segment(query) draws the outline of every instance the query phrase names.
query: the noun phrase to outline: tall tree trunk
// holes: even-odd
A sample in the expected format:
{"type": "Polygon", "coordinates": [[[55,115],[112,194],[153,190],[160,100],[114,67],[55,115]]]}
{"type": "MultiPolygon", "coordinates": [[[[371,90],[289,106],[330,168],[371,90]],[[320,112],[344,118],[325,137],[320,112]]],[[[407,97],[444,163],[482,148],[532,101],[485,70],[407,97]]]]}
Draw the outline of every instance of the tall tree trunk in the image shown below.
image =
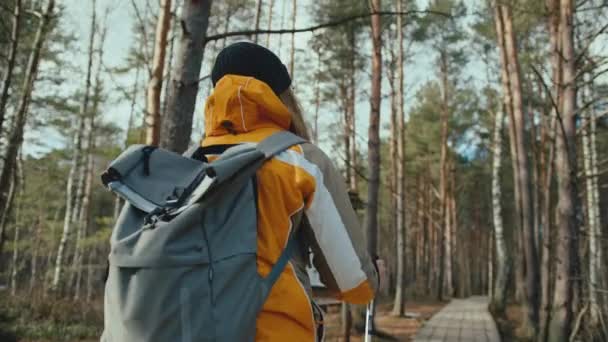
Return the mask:
{"type": "Polygon", "coordinates": [[[555,133],[556,135],[558,108],[561,104],[562,94],[561,86],[562,80],[561,47],[560,28],[559,1],[555,0],[546,0],[546,6],[549,10],[548,30],[550,34],[550,48],[552,69],[553,89],[551,96],[553,100],[550,119],[545,121],[545,140],[548,145],[545,149],[544,167],[541,174],[543,183],[541,223],[542,227],[542,261],[541,284],[542,288],[541,305],[540,328],[539,341],[543,342],[547,340],[548,328],[550,318],[552,297],[551,293],[552,263],[553,258],[552,242],[553,236],[551,220],[551,187],[553,175],[555,148],[555,133]]]}
{"type": "MultiPolygon", "coordinates": [[[[380,174],[380,139],[379,135],[380,123],[381,94],[382,72],[382,34],[381,17],[377,14],[373,14],[371,18],[372,54],[371,90],[370,103],[370,116],[368,134],[368,160],[369,178],[367,202],[367,208],[365,217],[365,221],[368,254],[375,260],[378,256],[378,218],[379,196],[380,174]]],[[[375,12],[381,10],[381,0],[370,0],[371,11],[375,12]]],[[[373,331],[375,324],[373,319],[370,323],[373,331]]],[[[371,309],[375,312],[375,307],[371,309]]]]}
{"type": "Polygon", "coordinates": [[[516,141],[511,142],[517,144],[517,152],[518,180],[521,193],[521,209],[523,240],[522,240],[526,270],[526,311],[525,334],[534,338],[538,331],[539,283],[539,270],[538,257],[534,234],[531,188],[529,173],[530,168],[526,154],[525,143],[525,136],[526,118],[524,114],[521,89],[520,71],[517,48],[510,6],[501,5],[504,28],[504,41],[507,54],[508,67],[513,104],[513,125],[516,132],[516,141]]]}
{"type": "MultiPolygon", "coordinates": [[[[164,97],[162,102],[161,121],[162,126],[162,116],[167,110],[168,97],[171,77],[172,67],[174,56],[175,49],[176,31],[176,27],[177,21],[176,17],[178,6],[178,1],[174,1],[172,7],[170,15],[170,24],[169,35],[170,39],[168,48],[169,52],[165,68],[167,72],[164,78],[164,89],[164,97]]],[[[228,17],[226,22],[229,23],[228,17]]]]}
{"type": "MultiPolygon", "coordinates": [[[[24,81],[20,99],[14,117],[14,121],[13,125],[4,157],[4,164],[0,178],[0,203],[7,203],[11,180],[11,173],[17,160],[18,152],[21,148],[27,116],[28,107],[35,83],[41,53],[53,14],[55,4],[55,0],[49,0],[46,8],[40,20],[36,33],[27,65],[25,70],[24,81]]],[[[4,238],[0,234],[0,239],[4,238]]],[[[0,240],[0,247],[2,242],[0,240]]]]}
{"type": "Polygon", "coordinates": [[[85,133],[86,149],[86,161],[85,172],[82,178],[85,180],[82,204],[79,215],[78,221],[78,235],[75,253],[73,263],[73,269],[75,273],[75,280],[74,299],[78,300],[80,296],[81,283],[83,267],[83,256],[85,253],[82,249],[82,239],[85,239],[90,229],[90,223],[92,188],[94,163],[95,135],[95,119],[99,112],[99,107],[102,94],[102,86],[101,73],[103,62],[104,45],[107,31],[107,27],[104,27],[101,33],[97,51],[98,55],[98,68],[96,72],[92,109],[87,117],[87,125],[85,133]]]}
{"type": "MultiPolygon", "coordinates": [[[[273,12],[274,0],[270,0],[270,2],[268,8],[268,27],[267,25],[268,30],[271,30],[272,28],[272,16],[273,12]]],[[[271,34],[269,33],[266,38],[266,47],[269,48],[270,48],[270,40],[271,34]]]]}
{"type": "Polygon", "coordinates": [[[349,119],[348,123],[349,131],[349,158],[352,164],[352,171],[350,175],[350,190],[353,192],[358,194],[358,178],[357,174],[358,166],[357,145],[356,120],[355,103],[356,105],[356,83],[355,79],[356,75],[355,56],[357,47],[355,34],[353,29],[349,30],[349,34],[351,53],[349,63],[350,72],[349,75],[349,119]]]}
{"type": "MultiPolygon", "coordinates": [[[[292,32],[291,37],[291,55],[289,69],[289,73],[291,77],[292,81],[295,77],[294,78],[295,67],[294,69],[295,63],[295,34],[296,33],[292,32]]],[[[296,26],[297,8],[297,0],[293,0],[292,15],[292,30],[295,30],[296,26]]]]}
{"type": "Polygon", "coordinates": [[[160,128],[161,123],[160,102],[163,78],[164,74],[165,59],[167,47],[168,35],[171,24],[171,0],[161,0],[160,5],[160,12],[158,18],[156,29],[154,52],[152,63],[152,70],[151,77],[148,84],[146,107],[146,139],[145,143],[149,145],[158,145],[160,141],[160,128]]]}
{"type": "Polygon", "coordinates": [[[16,168],[13,175],[14,189],[19,192],[18,204],[15,213],[15,221],[13,249],[11,265],[10,284],[12,297],[16,295],[17,287],[17,278],[21,267],[21,263],[19,254],[20,246],[19,248],[20,234],[23,225],[24,225],[22,212],[23,198],[25,190],[23,166],[21,160],[21,156],[19,156],[17,162],[16,168]]]}
{"type": "MultiPolygon", "coordinates": [[[[280,29],[284,29],[285,19],[286,15],[287,1],[283,0],[284,1],[281,1],[282,6],[281,7],[281,12],[280,29]]],[[[282,48],[282,44],[283,36],[282,33],[279,37],[278,47],[277,49],[278,55],[283,61],[282,48]]]]}
{"type": "Polygon", "coordinates": [[[525,289],[522,258],[522,254],[519,250],[521,242],[520,235],[522,223],[521,194],[520,185],[518,179],[517,154],[516,133],[513,123],[513,103],[508,68],[508,62],[505,44],[504,25],[501,8],[495,3],[494,10],[495,21],[501,64],[501,79],[504,105],[509,121],[509,132],[511,163],[513,171],[514,203],[514,226],[512,239],[517,247],[515,264],[516,280],[516,287],[515,294],[516,300],[520,300],[525,289]]]}
{"type": "MultiPolygon", "coordinates": [[[[589,325],[595,328],[599,328],[600,318],[600,308],[598,292],[600,281],[600,272],[601,260],[599,257],[601,248],[600,241],[601,231],[597,220],[596,211],[598,206],[595,202],[597,189],[594,186],[596,176],[593,172],[594,167],[593,163],[591,137],[596,132],[591,129],[592,123],[595,119],[591,109],[583,110],[582,137],[582,144],[584,176],[586,191],[586,203],[587,231],[589,247],[588,265],[589,273],[588,289],[589,293],[589,310],[590,318],[589,325]]],[[[585,98],[592,99],[589,93],[590,85],[583,90],[583,103],[585,98]]]]}
{"type": "MultiPolygon", "coordinates": [[[[597,260],[595,263],[597,267],[596,272],[598,276],[594,291],[597,298],[598,289],[602,289],[606,284],[602,278],[605,273],[606,266],[603,264],[604,256],[604,251],[601,242],[602,230],[600,210],[599,180],[599,176],[597,156],[597,144],[596,140],[597,132],[597,118],[596,107],[592,105],[590,113],[589,132],[590,136],[589,141],[591,171],[592,177],[591,176],[593,199],[593,208],[592,213],[594,217],[595,224],[595,228],[592,234],[596,235],[596,254],[591,256],[597,260]]],[[[600,297],[598,299],[598,313],[602,316],[601,307],[606,307],[607,302],[600,297]]],[[[590,98],[594,98],[594,85],[591,81],[590,88],[590,98]]],[[[593,316],[592,320],[596,318],[593,316]]]]}
{"type": "Polygon", "coordinates": [[[92,71],[94,54],[96,23],[96,1],[93,2],[89,40],[88,61],[84,93],[79,113],[79,125],[74,137],[74,151],[72,157],[72,164],[68,176],[66,188],[66,205],[62,236],[58,247],[52,284],[53,291],[59,290],[64,263],[65,251],[71,232],[73,222],[77,221],[80,203],[80,198],[83,191],[84,183],[84,172],[80,173],[81,168],[84,169],[81,165],[83,160],[83,137],[89,112],[89,107],[92,71]],[[75,180],[77,183],[76,192],[76,196],[73,195],[75,180]],[[82,182],[78,180],[79,175],[82,182]]]}
{"type": "MultiPolygon", "coordinates": [[[[261,13],[262,4],[262,0],[257,0],[256,7],[256,12],[254,20],[255,20],[255,27],[254,25],[255,31],[258,31],[260,27],[260,20],[262,12],[261,13]]],[[[258,41],[258,35],[259,34],[255,33],[253,39],[256,44],[258,41]]]]}
{"type": "MultiPolygon", "coordinates": [[[[379,131],[381,96],[382,56],[381,19],[379,15],[375,14],[371,16],[371,26],[373,50],[372,53],[372,64],[371,87],[370,106],[371,106],[368,136],[368,165],[370,174],[369,178],[366,219],[367,243],[368,250],[373,259],[377,254],[377,236],[379,189],[380,171],[380,144],[379,131]]],[[[378,11],[381,7],[381,0],[371,0],[372,11],[378,11]]]]}
{"type": "MultiPolygon", "coordinates": [[[[403,28],[402,15],[397,15],[397,43],[398,47],[397,62],[397,76],[396,99],[397,133],[396,137],[397,142],[396,181],[396,209],[397,258],[396,285],[394,302],[392,314],[402,317],[405,315],[406,270],[406,229],[405,225],[406,221],[405,216],[405,174],[404,165],[405,161],[404,150],[405,139],[404,106],[404,73],[403,28]]],[[[397,12],[402,12],[403,1],[397,0],[397,12]]]]}
{"type": "Polygon", "coordinates": [[[561,121],[558,126],[556,140],[556,157],[557,195],[556,222],[557,236],[555,253],[556,259],[555,269],[556,277],[553,301],[552,316],[550,320],[548,339],[552,341],[566,341],[570,336],[573,319],[573,298],[577,260],[577,233],[576,204],[577,200],[576,183],[576,128],[575,124],[576,106],[576,71],[573,38],[573,0],[561,0],[560,19],[562,47],[563,83],[563,104],[561,112],[561,121]]]}
{"type": "Polygon", "coordinates": [[[494,238],[496,245],[496,277],[492,300],[493,311],[503,314],[504,312],[506,301],[509,270],[509,257],[504,234],[501,199],[502,195],[500,180],[500,173],[502,158],[502,130],[504,119],[504,109],[499,109],[495,115],[495,120],[493,142],[493,158],[492,181],[492,202],[493,210],[494,238]]]}
{"type": "Polygon", "coordinates": [[[14,9],[12,16],[12,26],[10,40],[10,44],[4,78],[2,82],[2,88],[0,91],[0,137],[2,136],[4,120],[5,118],[6,105],[9,97],[9,93],[12,81],[15,64],[17,56],[19,40],[20,40],[21,24],[22,0],[15,0],[14,9]]]}
{"type": "Polygon", "coordinates": [[[15,179],[16,174],[15,165],[13,165],[13,170],[7,170],[4,172],[9,172],[10,182],[6,203],[3,205],[1,214],[0,219],[0,254],[3,250],[4,244],[6,240],[6,229],[12,209],[14,202],[15,196],[17,191],[15,179]]]}
{"type": "Polygon", "coordinates": [[[205,40],[209,19],[211,0],[185,0],[182,6],[180,24],[181,30],[180,45],[174,67],[173,65],[172,77],[168,100],[167,111],[164,115],[161,139],[161,147],[181,153],[187,149],[192,131],[193,114],[199,85],[199,78],[203,56],[205,40]]]}
{"type": "MultiPolygon", "coordinates": [[[[313,143],[318,145],[319,141],[319,134],[318,127],[319,113],[321,101],[320,82],[319,77],[315,77],[315,107],[313,121],[313,143]]],[[[320,74],[321,72],[321,53],[318,51],[316,51],[317,57],[317,73],[320,74]]]]}
{"type": "Polygon", "coordinates": [[[43,225],[40,213],[39,213],[34,225],[34,240],[33,245],[34,243],[31,260],[30,275],[29,294],[30,298],[33,294],[33,293],[38,275],[37,276],[38,268],[38,260],[40,248],[41,241],[42,227],[43,225]]]}
{"type": "Polygon", "coordinates": [[[449,229],[446,225],[447,209],[447,198],[448,146],[448,119],[449,121],[448,69],[447,52],[441,49],[439,60],[440,73],[442,88],[441,119],[440,154],[440,173],[439,177],[440,205],[440,224],[442,231],[439,238],[440,244],[439,250],[440,266],[436,271],[438,272],[438,282],[437,286],[438,300],[443,300],[444,293],[451,287],[451,281],[447,279],[445,272],[448,262],[449,257],[447,254],[447,243],[449,243],[449,229]]]}

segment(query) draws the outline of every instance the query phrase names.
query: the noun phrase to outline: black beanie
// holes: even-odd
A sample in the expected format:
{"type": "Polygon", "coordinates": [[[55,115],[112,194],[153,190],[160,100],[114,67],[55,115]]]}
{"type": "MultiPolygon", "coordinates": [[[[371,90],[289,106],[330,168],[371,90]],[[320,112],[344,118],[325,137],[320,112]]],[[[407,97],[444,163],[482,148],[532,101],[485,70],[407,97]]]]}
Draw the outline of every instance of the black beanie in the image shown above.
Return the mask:
{"type": "Polygon", "coordinates": [[[274,53],[265,47],[249,42],[238,42],[228,46],[221,51],[216,58],[211,74],[212,82],[214,86],[224,75],[231,74],[253,77],[269,85],[276,95],[279,95],[288,89],[291,83],[291,79],[286,67],[274,53]]]}

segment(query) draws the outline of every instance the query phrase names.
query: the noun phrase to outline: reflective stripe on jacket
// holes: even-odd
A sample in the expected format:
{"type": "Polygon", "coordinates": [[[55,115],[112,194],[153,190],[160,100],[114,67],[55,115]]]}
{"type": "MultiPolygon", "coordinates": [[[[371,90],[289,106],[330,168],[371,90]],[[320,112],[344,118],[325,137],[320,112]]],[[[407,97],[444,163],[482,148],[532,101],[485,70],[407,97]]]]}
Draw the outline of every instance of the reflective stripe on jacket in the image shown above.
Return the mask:
{"type": "MultiPolygon", "coordinates": [[[[290,231],[302,229],[301,233],[314,255],[314,263],[330,293],[338,299],[352,303],[363,304],[372,300],[377,284],[377,276],[370,258],[365,250],[364,235],[349,200],[344,179],[327,156],[313,144],[304,144],[283,152],[265,164],[257,173],[258,205],[258,271],[263,276],[267,275],[285,247],[290,231]]],[[[289,129],[291,122],[291,114],[287,108],[266,84],[253,78],[233,75],[226,75],[217,83],[213,93],[207,100],[205,111],[205,124],[206,136],[202,142],[203,146],[245,143],[257,143],[277,131],[289,129]]],[[[256,341],[314,341],[316,332],[311,301],[311,287],[305,268],[307,261],[305,256],[299,254],[294,256],[273,288],[269,297],[258,317],[256,341]]]]}

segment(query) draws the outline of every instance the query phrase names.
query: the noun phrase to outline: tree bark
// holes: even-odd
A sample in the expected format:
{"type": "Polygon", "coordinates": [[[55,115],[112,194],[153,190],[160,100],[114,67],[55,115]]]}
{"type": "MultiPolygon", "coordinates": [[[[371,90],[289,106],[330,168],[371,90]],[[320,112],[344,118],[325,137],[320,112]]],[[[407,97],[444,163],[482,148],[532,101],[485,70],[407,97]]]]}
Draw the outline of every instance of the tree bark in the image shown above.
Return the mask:
{"type": "Polygon", "coordinates": [[[448,203],[447,199],[448,147],[448,131],[449,109],[449,100],[448,89],[449,85],[448,78],[448,57],[446,51],[440,50],[439,64],[442,87],[441,119],[440,154],[440,173],[439,177],[440,205],[440,224],[442,231],[439,237],[440,245],[439,249],[440,261],[440,266],[437,271],[438,275],[437,294],[440,301],[444,299],[444,294],[451,293],[451,280],[446,276],[445,272],[448,267],[449,259],[448,251],[449,235],[449,227],[446,225],[447,221],[447,213],[448,203]]]}
{"type": "Polygon", "coordinates": [[[40,249],[42,228],[43,224],[41,219],[40,212],[34,224],[34,230],[33,234],[34,234],[33,250],[31,258],[30,277],[29,292],[29,296],[32,296],[35,286],[37,278],[38,268],[38,258],[40,249]]]}
{"type": "MultiPolygon", "coordinates": [[[[268,12],[268,30],[271,30],[272,28],[272,16],[273,12],[274,0],[270,0],[268,12]]],[[[266,47],[269,48],[270,48],[270,40],[271,34],[267,34],[266,39],[266,47]]]]}
{"type": "Polygon", "coordinates": [[[539,284],[540,280],[537,249],[535,244],[532,205],[531,186],[529,176],[530,167],[527,159],[524,139],[526,123],[526,117],[523,110],[521,87],[520,71],[516,41],[510,6],[501,5],[504,28],[504,40],[507,56],[513,104],[513,125],[516,132],[516,141],[511,142],[517,144],[517,173],[521,199],[521,209],[523,240],[523,247],[526,271],[526,298],[525,305],[526,309],[525,335],[535,337],[538,331],[539,284]]]}
{"type": "Polygon", "coordinates": [[[47,35],[55,4],[55,0],[49,0],[38,26],[27,65],[25,70],[24,81],[21,95],[14,118],[14,122],[8,142],[4,158],[4,164],[0,178],[0,203],[7,203],[11,180],[11,173],[17,160],[18,154],[23,142],[23,138],[27,116],[28,107],[36,79],[41,52],[47,35]]]}
{"type": "Polygon", "coordinates": [[[10,183],[6,202],[3,206],[0,218],[0,254],[3,250],[4,244],[6,240],[6,229],[10,214],[12,210],[14,203],[15,196],[17,191],[16,187],[15,178],[16,174],[15,165],[13,165],[13,169],[5,171],[9,173],[10,183]]]}
{"type": "Polygon", "coordinates": [[[351,54],[349,64],[350,69],[349,78],[349,117],[348,125],[349,129],[349,158],[352,164],[352,171],[350,175],[350,190],[358,194],[358,178],[357,174],[358,160],[357,151],[356,114],[355,110],[356,96],[356,83],[355,79],[357,71],[355,64],[355,56],[357,47],[355,33],[353,29],[349,30],[349,35],[351,50],[351,54]]]}
{"type": "Polygon", "coordinates": [[[552,242],[553,236],[551,218],[551,187],[554,167],[555,139],[557,124],[558,107],[560,106],[561,100],[562,67],[560,58],[561,52],[561,48],[559,7],[560,7],[559,1],[555,0],[546,0],[546,6],[549,10],[548,30],[550,34],[550,48],[552,69],[553,89],[551,96],[553,105],[550,114],[549,120],[545,120],[545,130],[544,141],[549,145],[544,148],[545,152],[544,167],[541,174],[543,191],[541,200],[542,206],[541,222],[542,228],[542,251],[541,256],[542,260],[541,281],[542,292],[541,299],[540,324],[539,341],[544,342],[547,338],[549,321],[551,312],[551,283],[552,274],[551,269],[553,257],[552,256],[552,242]]]}
{"type": "Polygon", "coordinates": [[[504,313],[506,301],[509,270],[509,258],[504,233],[501,202],[502,194],[500,182],[500,173],[502,158],[502,130],[504,119],[504,110],[500,108],[495,115],[495,120],[493,142],[493,157],[492,180],[492,202],[493,210],[494,238],[496,246],[496,277],[492,299],[493,312],[504,313]]]}
{"type": "Polygon", "coordinates": [[[20,234],[23,223],[22,210],[24,190],[25,186],[24,181],[23,166],[21,160],[21,156],[19,156],[17,162],[16,168],[13,175],[14,189],[15,192],[19,192],[19,196],[18,203],[15,214],[15,221],[13,249],[11,265],[10,284],[12,297],[16,295],[17,287],[17,279],[21,266],[19,253],[20,247],[19,249],[20,234]]]}
{"type": "MultiPolygon", "coordinates": [[[[382,34],[381,17],[375,13],[371,18],[372,54],[371,90],[370,103],[370,116],[368,132],[368,160],[369,178],[367,202],[367,208],[365,218],[367,245],[368,253],[374,261],[378,256],[378,218],[379,196],[380,174],[380,139],[379,135],[380,121],[382,70],[382,34]]],[[[373,12],[381,9],[381,0],[370,0],[370,5],[373,12]]],[[[373,331],[375,323],[373,319],[370,324],[373,331]]],[[[371,308],[374,313],[376,308],[371,308]]]]}
{"type": "MultiPolygon", "coordinates": [[[[595,202],[597,189],[594,185],[596,177],[592,171],[598,167],[593,164],[592,151],[593,147],[591,141],[595,131],[590,127],[596,122],[592,111],[592,107],[583,111],[582,136],[583,167],[586,192],[586,207],[587,229],[589,253],[589,279],[588,283],[589,299],[589,310],[590,318],[589,325],[595,328],[599,328],[600,318],[600,307],[597,289],[599,288],[600,282],[600,270],[601,262],[600,253],[601,247],[600,242],[601,230],[597,221],[598,204],[595,202]]],[[[592,99],[589,93],[589,85],[583,91],[583,103],[585,98],[592,99]]]]}
{"type": "Polygon", "coordinates": [[[19,42],[21,30],[21,22],[22,0],[15,0],[14,9],[12,16],[12,26],[10,40],[10,44],[4,78],[2,82],[2,88],[0,92],[0,138],[2,135],[7,101],[8,101],[11,84],[12,82],[14,69],[17,56],[19,42]]]}
{"type": "Polygon", "coordinates": [[[160,12],[158,18],[156,29],[155,44],[152,65],[152,70],[151,77],[148,84],[146,107],[146,139],[145,143],[149,145],[158,145],[160,141],[161,120],[160,105],[161,92],[164,73],[165,59],[167,47],[168,37],[171,21],[171,0],[161,0],[160,5],[160,12]]]}
{"type": "MultiPolygon", "coordinates": [[[[404,151],[405,143],[404,102],[404,73],[403,28],[402,16],[397,16],[397,44],[398,48],[397,61],[397,76],[396,99],[397,133],[395,137],[397,141],[396,184],[396,223],[397,245],[397,263],[395,296],[392,314],[401,317],[405,316],[406,276],[406,229],[405,225],[406,221],[405,216],[405,171],[404,166],[405,160],[404,151]]],[[[397,0],[397,11],[401,13],[403,4],[402,0],[397,0]]]]}
{"type": "MultiPolygon", "coordinates": [[[[319,141],[319,135],[318,126],[319,114],[321,99],[320,86],[320,82],[319,77],[315,77],[315,107],[313,121],[313,143],[318,145],[319,141]]],[[[321,53],[318,51],[316,51],[317,57],[317,73],[320,74],[321,72],[321,53]]]]}
{"type": "MultiPolygon", "coordinates": [[[[597,134],[597,115],[595,106],[592,106],[590,112],[589,134],[590,134],[589,142],[591,171],[592,177],[591,176],[593,199],[593,206],[592,215],[594,216],[595,226],[593,233],[596,237],[596,254],[591,256],[597,261],[595,263],[597,267],[596,272],[598,276],[594,291],[597,298],[598,289],[604,288],[605,284],[602,275],[605,275],[605,265],[603,264],[604,256],[600,237],[602,237],[600,208],[599,181],[599,176],[597,156],[597,144],[596,140],[597,134]]],[[[592,322],[596,318],[592,315],[602,315],[601,308],[607,304],[599,296],[598,301],[597,313],[593,313],[593,307],[591,308],[592,322]]],[[[589,87],[590,91],[590,98],[594,98],[594,84],[592,81],[589,87]]],[[[597,322],[601,321],[599,316],[597,322]]]]}
{"type": "MultiPolygon", "coordinates": [[[[291,55],[289,69],[289,73],[291,77],[292,81],[295,77],[294,78],[295,67],[294,69],[295,61],[295,32],[292,32],[291,37],[291,55]]],[[[297,0],[293,0],[292,15],[292,30],[295,30],[296,25],[297,9],[297,0]]]]}
{"type": "MultiPolygon", "coordinates": [[[[368,251],[373,259],[377,254],[377,230],[380,170],[380,146],[379,129],[381,97],[382,58],[381,20],[379,15],[375,14],[371,18],[372,46],[373,44],[370,106],[371,108],[368,135],[368,165],[370,174],[369,179],[366,218],[367,243],[368,251]]],[[[380,10],[380,6],[381,0],[371,0],[371,5],[373,10],[380,10]]]]}
{"type": "Polygon", "coordinates": [[[548,341],[565,341],[569,338],[572,327],[573,315],[573,298],[577,260],[577,233],[576,204],[577,200],[576,183],[576,128],[575,124],[576,106],[576,86],[575,82],[576,72],[573,38],[573,0],[561,0],[560,19],[562,48],[563,82],[563,106],[560,114],[561,120],[557,130],[556,141],[556,164],[557,188],[556,229],[555,272],[556,276],[552,308],[553,315],[550,320],[548,337],[548,341]]]}
{"type": "MultiPolygon", "coordinates": [[[[259,30],[260,26],[261,11],[262,5],[262,0],[257,0],[256,8],[256,12],[254,20],[255,20],[255,29],[256,31],[259,30]]],[[[258,41],[258,33],[254,34],[254,42],[257,43],[258,41]]]]}
{"type": "Polygon", "coordinates": [[[501,79],[504,105],[509,121],[509,132],[511,163],[513,171],[514,203],[514,226],[512,239],[518,250],[516,254],[515,266],[516,276],[516,287],[515,294],[516,300],[520,300],[525,289],[523,270],[522,255],[519,250],[521,242],[520,235],[522,223],[521,210],[521,192],[518,180],[517,154],[516,133],[513,123],[513,103],[508,68],[508,62],[505,44],[504,27],[501,8],[496,4],[494,8],[497,37],[501,62],[501,79]]]}
{"type": "Polygon", "coordinates": [[[171,85],[169,91],[167,110],[163,117],[163,129],[161,133],[161,147],[181,153],[187,149],[192,131],[193,114],[199,85],[199,78],[204,50],[204,45],[212,0],[186,0],[182,6],[180,23],[181,31],[180,44],[175,64],[173,67],[171,85]]]}

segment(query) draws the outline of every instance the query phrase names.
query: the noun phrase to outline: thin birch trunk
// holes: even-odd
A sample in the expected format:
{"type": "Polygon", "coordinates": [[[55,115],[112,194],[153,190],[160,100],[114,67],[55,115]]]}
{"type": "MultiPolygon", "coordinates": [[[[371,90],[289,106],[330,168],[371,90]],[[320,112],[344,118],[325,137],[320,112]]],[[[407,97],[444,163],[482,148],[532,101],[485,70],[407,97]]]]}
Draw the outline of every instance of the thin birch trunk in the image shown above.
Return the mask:
{"type": "MultiPolygon", "coordinates": [[[[509,121],[509,132],[511,163],[513,171],[514,203],[515,202],[514,218],[515,220],[512,239],[517,243],[513,244],[519,248],[521,240],[520,235],[522,224],[521,192],[518,178],[517,155],[516,132],[513,123],[513,102],[508,71],[508,59],[505,45],[504,24],[500,8],[496,3],[494,9],[494,13],[498,44],[501,62],[501,77],[504,105],[509,121]]],[[[520,300],[525,290],[523,270],[522,255],[519,251],[516,253],[515,268],[516,274],[516,289],[515,294],[516,300],[520,300]]]]}
{"type": "MultiPolygon", "coordinates": [[[[402,16],[397,16],[397,43],[398,47],[397,64],[396,108],[397,132],[395,137],[397,141],[396,162],[396,218],[397,252],[396,289],[392,314],[402,317],[405,316],[406,278],[406,254],[405,199],[405,174],[404,165],[405,161],[404,150],[405,139],[404,106],[404,73],[403,28],[402,16]]],[[[397,12],[402,12],[403,1],[397,0],[397,12]]]]}
{"type": "MultiPolygon", "coordinates": [[[[601,261],[598,257],[599,251],[601,247],[599,243],[600,235],[600,231],[597,220],[595,199],[597,190],[594,186],[595,180],[595,175],[593,174],[591,136],[591,122],[595,120],[590,109],[583,111],[582,136],[583,167],[586,190],[586,204],[587,229],[589,253],[589,280],[588,284],[589,298],[589,308],[590,320],[589,325],[597,327],[600,320],[600,311],[598,294],[597,290],[599,287],[599,273],[601,261]]],[[[587,98],[591,98],[588,93],[589,86],[586,93],[583,89],[583,101],[587,98]]]]}
{"type": "Polygon", "coordinates": [[[72,228],[72,224],[77,218],[80,193],[82,192],[80,185],[76,192],[76,198],[73,198],[74,186],[75,181],[82,162],[83,134],[85,127],[86,118],[89,108],[91,81],[96,23],[96,1],[94,1],[91,22],[89,40],[88,63],[85,81],[85,89],[80,109],[78,130],[75,134],[74,141],[74,151],[72,157],[72,164],[68,176],[66,190],[66,205],[62,236],[58,247],[52,284],[52,290],[56,291],[60,290],[61,277],[63,272],[65,252],[72,228]]]}
{"type": "Polygon", "coordinates": [[[5,118],[6,111],[6,107],[8,100],[16,61],[19,44],[21,29],[22,0],[15,0],[14,9],[12,16],[12,24],[10,40],[10,45],[6,65],[6,69],[2,84],[2,88],[0,91],[0,138],[2,135],[3,130],[2,130],[5,118]]]}
{"type": "Polygon", "coordinates": [[[29,293],[30,297],[32,297],[35,286],[37,278],[38,266],[38,259],[41,241],[41,233],[43,224],[41,220],[40,213],[34,225],[34,246],[31,259],[29,293]]]}
{"type": "Polygon", "coordinates": [[[87,146],[86,155],[86,171],[84,176],[85,182],[82,205],[78,222],[81,238],[77,246],[78,258],[74,258],[74,267],[76,275],[74,294],[74,300],[80,299],[82,272],[84,267],[83,262],[83,256],[85,253],[82,249],[82,245],[81,241],[86,237],[90,230],[91,222],[91,210],[93,173],[95,165],[94,155],[96,134],[95,130],[96,126],[96,118],[99,112],[103,86],[101,78],[101,73],[103,62],[104,47],[107,33],[107,26],[104,26],[101,32],[97,51],[98,67],[95,78],[95,82],[92,111],[88,116],[88,122],[85,137],[87,146]]]}
{"type": "Polygon", "coordinates": [[[504,313],[506,301],[509,270],[509,256],[505,240],[502,213],[502,203],[501,205],[502,192],[500,182],[500,173],[502,158],[502,131],[504,120],[504,110],[500,109],[495,115],[495,119],[493,143],[493,157],[492,180],[492,197],[494,232],[494,238],[496,245],[496,279],[492,299],[493,310],[500,313],[504,313]]]}
{"type": "MultiPolygon", "coordinates": [[[[596,237],[596,241],[597,245],[596,252],[593,256],[596,260],[598,278],[596,284],[595,295],[599,294],[598,288],[599,289],[605,288],[606,284],[601,276],[606,274],[605,270],[606,268],[603,262],[604,258],[604,252],[601,241],[602,233],[601,216],[600,212],[599,177],[597,154],[597,115],[595,106],[592,106],[590,113],[590,122],[589,131],[590,137],[589,142],[590,144],[591,164],[593,203],[593,215],[595,218],[595,229],[593,233],[596,237]]],[[[605,308],[607,303],[602,300],[602,296],[599,296],[598,301],[598,306],[605,308]]],[[[590,97],[594,98],[594,88],[593,81],[590,85],[590,97]]],[[[602,315],[601,308],[599,314],[602,315]]]]}
{"type": "Polygon", "coordinates": [[[146,117],[145,121],[146,125],[146,144],[151,145],[158,145],[160,142],[160,129],[161,123],[160,102],[163,79],[164,75],[165,59],[168,39],[168,35],[171,24],[171,0],[161,0],[160,5],[160,11],[156,28],[155,43],[152,64],[152,71],[147,90],[146,113],[146,117]]]}

